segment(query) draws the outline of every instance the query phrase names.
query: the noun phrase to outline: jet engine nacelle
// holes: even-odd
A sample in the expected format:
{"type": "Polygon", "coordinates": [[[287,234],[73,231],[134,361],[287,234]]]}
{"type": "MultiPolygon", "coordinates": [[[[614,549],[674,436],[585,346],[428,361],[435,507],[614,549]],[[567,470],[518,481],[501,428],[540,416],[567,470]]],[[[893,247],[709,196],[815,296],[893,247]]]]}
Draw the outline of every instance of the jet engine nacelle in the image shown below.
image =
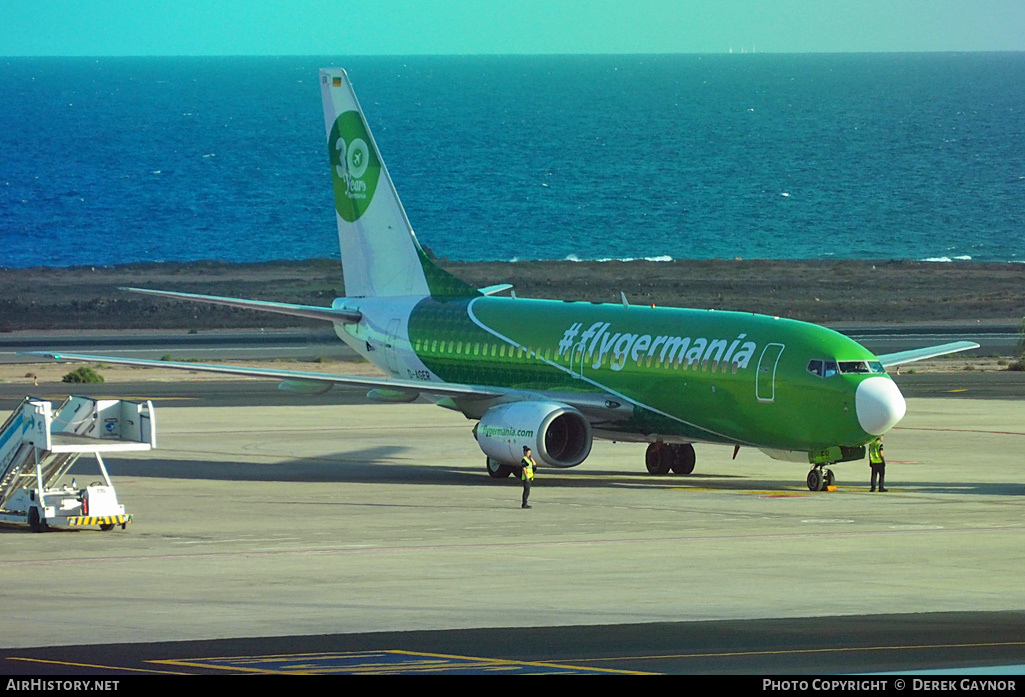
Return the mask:
{"type": "Polygon", "coordinates": [[[582,413],[571,407],[553,402],[521,401],[494,406],[485,413],[473,431],[481,450],[491,459],[509,465],[518,465],[522,458],[524,445],[531,448],[536,459],[550,466],[559,467],[572,467],[581,463],[589,454],[592,444],[592,431],[589,423],[582,413]]]}

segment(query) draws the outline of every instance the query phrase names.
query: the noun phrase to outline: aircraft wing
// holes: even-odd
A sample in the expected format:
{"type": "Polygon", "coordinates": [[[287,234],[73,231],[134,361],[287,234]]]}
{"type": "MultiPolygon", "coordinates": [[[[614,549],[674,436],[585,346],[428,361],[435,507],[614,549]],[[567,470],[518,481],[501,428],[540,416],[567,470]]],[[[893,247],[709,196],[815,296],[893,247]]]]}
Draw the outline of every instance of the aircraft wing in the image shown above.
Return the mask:
{"type": "Polygon", "coordinates": [[[394,378],[351,375],[204,364],[198,363],[128,358],[106,356],[39,351],[22,354],[44,357],[60,361],[88,362],[145,367],[178,369],[250,377],[266,378],[313,383],[346,385],[371,389],[398,390],[409,393],[423,393],[440,396],[485,399],[500,397],[516,391],[507,389],[483,387],[450,383],[398,379],[394,378]]]}
{"type": "Polygon", "coordinates": [[[43,357],[61,361],[100,363],[141,367],[166,368],[258,378],[276,379],[293,383],[291,387],[294,391],[318,394],[335,384],[381,391],[397,392],[390,401],[414,401],[420,394],[464,400],[479,400],[485,402],[501,398],[512,399],[557,401],[579,409],[591,423],[607,423],[627,418],[632,412],[632,404],[623,404],[621,398],[601,392],[550,393],[508,388],[392,378],[217,365],[187,362],[141,359],[83,354],[38,351],[19,354],[43,357]],[[324,385],[324,390],[316,390],[317,385],[324,385]]]}
{"type": "Polygon", "coordinates": [[[123,287],[119,289],[132,292],[205,303],[309,318],[347,324],[358,323],[362,317],[362,313],[354,310],[252,300],[169,291],[123,287]]]}
{"type": "Polygon", "coordinates": [[[923,360],[952,353],[979,348],[979,344],[968,341],[958,341],[932,347],[916,349],[877,356],[885,368],[905,363],[923,360]]]}

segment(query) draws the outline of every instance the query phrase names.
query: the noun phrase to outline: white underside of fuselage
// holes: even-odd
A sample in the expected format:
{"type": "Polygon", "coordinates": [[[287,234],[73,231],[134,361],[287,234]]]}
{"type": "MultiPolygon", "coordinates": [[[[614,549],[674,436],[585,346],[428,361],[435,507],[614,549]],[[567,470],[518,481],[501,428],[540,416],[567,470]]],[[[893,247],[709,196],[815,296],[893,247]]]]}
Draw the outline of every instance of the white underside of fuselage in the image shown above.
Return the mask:
{"type": "Polygon", "coordinates": [[[413,351],[409,335],[409,319],[414,307],[425,298],[419,296],[399,296],[393,297],[358,298],[337,298],[332,306],[336,308],[355,309],[364,315],[358,324],[334,324],[335,334],[360,355],[392,377],[408,380],[421,380],[427,382],[444,382],[442,378],[430,371],[413,351]]]}

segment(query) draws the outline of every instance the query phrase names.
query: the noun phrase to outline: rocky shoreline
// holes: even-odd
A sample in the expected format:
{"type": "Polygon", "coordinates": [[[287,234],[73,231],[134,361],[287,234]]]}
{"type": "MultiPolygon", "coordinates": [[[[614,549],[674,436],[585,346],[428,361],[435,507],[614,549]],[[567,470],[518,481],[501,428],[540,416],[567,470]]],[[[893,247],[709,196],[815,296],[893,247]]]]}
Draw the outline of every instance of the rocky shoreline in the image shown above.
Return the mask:
{"type": "MultiPolygon", "coordinates": [[[[937,323],[969,320],[1018,324],[1025,315],[1025,264],[1012,263],[820,260],[717,260],[573,262],[569,261],[468,263],[439,261],[443,267],[476,287],[511,282],[518,296],[619,303],[622,291],[631,303],[758,312],[830,325],[869,323],[937,323]]],[[[344,290],[339,261],[321,259],[246,264],[217,262],[153,263],[106,267],[0,269],[0,331],[53,330],[127,330],[132,329],[195,330],[319,326],[314,321],[154,298],[118,290],[123,285],[326,306],[344,290]]]]}

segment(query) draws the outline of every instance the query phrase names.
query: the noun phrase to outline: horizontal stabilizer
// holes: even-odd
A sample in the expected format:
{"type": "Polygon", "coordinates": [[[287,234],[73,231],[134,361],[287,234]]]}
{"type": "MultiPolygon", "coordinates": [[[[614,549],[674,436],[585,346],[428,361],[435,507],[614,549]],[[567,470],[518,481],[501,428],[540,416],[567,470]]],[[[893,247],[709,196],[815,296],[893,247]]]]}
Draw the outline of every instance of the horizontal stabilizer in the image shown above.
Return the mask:
{"type": "Polygon", "coordinates": [[[358,323],[362,317],[362,313],[354,310],[252,300],[178,292],[122,287],[121,290],[150,295],[267,312],[328,321],[336,323],[353,324],[358,323]]]}
{"type": "Polygon", "coordinates": [[[905,363],[913,362],[927,359],[962,351],[976,349],[980,347],[978,343],[967,341],[959,341],[926,348],[916,349],[877,356],[885,368],[905,363]]]}
{"type": "Polygon", "coordinates": [[[497,284],[478,289],[478,292],[486,296],[494,295],[513,288],[513,284],[497,284]]]}

